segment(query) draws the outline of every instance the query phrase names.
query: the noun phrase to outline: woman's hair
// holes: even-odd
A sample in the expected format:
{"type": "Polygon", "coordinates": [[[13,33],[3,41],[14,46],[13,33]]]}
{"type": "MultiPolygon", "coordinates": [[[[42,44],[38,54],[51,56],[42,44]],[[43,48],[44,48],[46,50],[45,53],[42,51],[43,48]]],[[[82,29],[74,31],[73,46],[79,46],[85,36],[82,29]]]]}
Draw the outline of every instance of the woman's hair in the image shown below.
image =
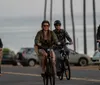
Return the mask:
{"type": "Polygon", "coordinates": [[[50,25],[50,24],[48,20],[43,20],[41,24],[41,27],[43,27],[44,23],[48,23],[49,27],[50,25]]]}
{"type": "MultiPolygon", "coordinates": [[[[43,20],[41,24],[42,29],[43,31],[43,27],[44,23],[48,23],[49,27],[50,25],[50,24],[48,20],[43,20]]],[[[51,35],[50,30],[48,30],[47,33],[48,41],[50,39],[51,35]]],[[[44,31],[43,33],[43,39],[44,37],[44,31]]]]}

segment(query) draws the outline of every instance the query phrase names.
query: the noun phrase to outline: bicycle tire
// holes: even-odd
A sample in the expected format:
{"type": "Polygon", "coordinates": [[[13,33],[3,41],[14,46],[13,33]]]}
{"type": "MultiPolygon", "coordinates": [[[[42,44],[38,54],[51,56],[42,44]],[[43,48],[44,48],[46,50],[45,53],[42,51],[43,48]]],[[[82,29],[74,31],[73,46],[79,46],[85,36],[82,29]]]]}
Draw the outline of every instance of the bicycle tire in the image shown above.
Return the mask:
{"type": "Polygon", "coordinates": [[[100,71],[100,64],[99,62],[98,68],[100,71]]]}
{"type": "Polygon", "coordinates": [[[48,68],[47,60],[46,58],[46,71],[44,75],[42,75],[43,79],[43,81],[44,85],[48,85],[48,78],[47,71],[48,71],[47,68],[48,70],[47,66],[48,68]]]}
{"type": "Polygon", "coordinates": [[[65,75],[67,80],[70,80],[71,76],[70,64],[69,63],[68,59],[66,59],[64,63],[65,69],[65,75]]]}
{"type": "MultiPolygon", "coordinates": [[[[63,71],[61,70],[58,74],[58,76],[59,80],[63,80],[63,71]]],[[[60,61],[59,68],[62,69],[63,65],[61,63],[60,61]]],[[[62,63],[63,63],[63,62],[62,61],[62,63]]]]}
{"type": "Polygon", "coordinates": [[[50,71],[51,74],[50,75],[50,83],[51,85],[55,85],[55,74],[53,64],[51,58],[49,60],[50,65],[49,63],[50,71]]]}

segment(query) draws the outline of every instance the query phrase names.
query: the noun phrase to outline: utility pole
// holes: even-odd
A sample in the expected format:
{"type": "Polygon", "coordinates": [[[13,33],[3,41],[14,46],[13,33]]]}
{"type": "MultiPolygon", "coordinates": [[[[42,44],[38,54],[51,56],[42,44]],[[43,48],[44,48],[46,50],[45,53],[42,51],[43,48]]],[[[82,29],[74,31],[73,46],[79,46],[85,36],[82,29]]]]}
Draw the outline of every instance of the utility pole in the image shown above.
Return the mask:
{"type": "Polygon", "coordinates": [[[96,18],[95,5],[95,0],[93,0],[93,17],[94,29],[94,51],[97,50],[97,46],[96,39],[96,18]]]}
{"type": "Polygon", "coordinates": [[[83,0],[83,24],[84,30],[83,29],[84,32],[84,36],[83,34],[84,38],[84,54],[87,54],[87,44],[86,31],[86,0],[83,0]]]}
{"type": "Polygon", "coordinates": [[[73,0],[70,0],[70,4],[71,14],[72,23],[73,33],[73,39],[74,47],[74,51],[76,51],[76,46],[75,33],[75,27],[74,22],[73,9],[73,0]]]}

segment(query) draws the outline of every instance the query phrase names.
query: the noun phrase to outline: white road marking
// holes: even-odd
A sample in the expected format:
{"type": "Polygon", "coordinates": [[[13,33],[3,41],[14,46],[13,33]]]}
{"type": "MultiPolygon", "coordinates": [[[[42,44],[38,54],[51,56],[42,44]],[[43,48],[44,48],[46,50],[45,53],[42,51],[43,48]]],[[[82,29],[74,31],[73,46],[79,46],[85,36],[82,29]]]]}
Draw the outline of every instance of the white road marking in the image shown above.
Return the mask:
{"type": "MultiPolygon", "coordinates": [[[[25,73],[21,73],[9,72],[3,72],[1,73],[8,74],[16,75],[29,76],[35,76],[40,77],[42,75],[37,74],[33,74],[25,73]]],[[[100,79],[93,79],[87,78],[83,78],[71,77],[72,80],[80,80],[89,81],[96,82],[100,82],[100,79]]],[[[64,79],[66,79],[65,76],[64,79]]]]}

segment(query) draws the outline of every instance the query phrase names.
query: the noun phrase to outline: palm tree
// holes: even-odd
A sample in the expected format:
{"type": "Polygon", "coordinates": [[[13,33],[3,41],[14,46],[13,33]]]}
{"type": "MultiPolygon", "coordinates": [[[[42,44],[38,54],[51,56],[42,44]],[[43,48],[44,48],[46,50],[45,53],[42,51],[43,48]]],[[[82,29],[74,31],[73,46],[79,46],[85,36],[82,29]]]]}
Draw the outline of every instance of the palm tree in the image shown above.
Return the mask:
{"type": "Polygon", "coordinates": [[[45,0],[44,9],[44,20],[46,20],[46,16],[47,4],[47,0],[45,0]]]}
{"type": "Polygon", "coordinates": [[[93,0],[93,17],[94,29],[94,52],[97,48],[96,39],[96,18],[95,5],[95,0],[93,0]]]}
{"type": "Polygon", "coordinates": [[[63,5],[63,25],[65,31],[66,29],[66,21],[65,10],[65,0],[63,0],[62,7],[63,5]]]}
{"type": "Polygon", "coordinates": [[[70,4],[71,16],[72,21],[73,33],[73,37],[74,47],[74,51],[76,51],[76,47],[75,38],[75,27],[74,22],[73,9],[73,0],[70,0],[70,4]]]}
{"type": "Polygon", "coordinates": [[[84,53],[87,54],[87,45],[86,32],[86,0],[83,0],[83,25],[84,31],[83,29],[84,35],[83,34],[84,37],[84,53]]]}
{"type": "Polygon", "coordinates": [[[52,30],[52,12],[53,4],[53,0],[51,0],[50,7],[50,24],[52,30]]]}

